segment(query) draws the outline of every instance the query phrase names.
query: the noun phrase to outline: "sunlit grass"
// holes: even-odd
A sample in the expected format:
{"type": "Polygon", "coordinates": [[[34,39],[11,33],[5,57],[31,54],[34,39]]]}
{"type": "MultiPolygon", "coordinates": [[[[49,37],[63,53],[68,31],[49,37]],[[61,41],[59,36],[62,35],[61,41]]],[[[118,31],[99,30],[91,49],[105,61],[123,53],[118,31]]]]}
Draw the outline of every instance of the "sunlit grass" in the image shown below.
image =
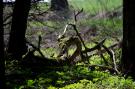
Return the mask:
{"type": "Polygon", "coordinates": [[[69,2],[75,10],[83,8],[85,12],[89,13],[93,14],[91,13],[96,14],[98,12],[105,10],[105,9],[110,11],[119,6],[122,5],[122,0],[70,0],[69,2]]]}

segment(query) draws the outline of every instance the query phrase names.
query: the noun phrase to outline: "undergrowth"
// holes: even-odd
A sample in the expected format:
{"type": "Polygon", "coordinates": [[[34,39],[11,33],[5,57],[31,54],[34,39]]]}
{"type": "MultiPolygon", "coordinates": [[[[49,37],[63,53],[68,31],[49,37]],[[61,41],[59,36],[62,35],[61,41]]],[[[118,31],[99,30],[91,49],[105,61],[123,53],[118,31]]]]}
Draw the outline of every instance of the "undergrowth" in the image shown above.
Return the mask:
{"type": "Polygon", "coordinates": [[[37,78],[33,80],[31,79],[25,80],[25,84],[20,86],[18,86],[14,89],[135,89],[135,83],[130,77],[126,79],[123,77],[115,75],[115,74],[113,75],[106,71],[107,72],[99,71],[92,71],[88,68],[84,66],[78,65],[71,67],[64,66],[62,70],[53,70],[49,72],[43,73],[37,76],[37,78]]]}

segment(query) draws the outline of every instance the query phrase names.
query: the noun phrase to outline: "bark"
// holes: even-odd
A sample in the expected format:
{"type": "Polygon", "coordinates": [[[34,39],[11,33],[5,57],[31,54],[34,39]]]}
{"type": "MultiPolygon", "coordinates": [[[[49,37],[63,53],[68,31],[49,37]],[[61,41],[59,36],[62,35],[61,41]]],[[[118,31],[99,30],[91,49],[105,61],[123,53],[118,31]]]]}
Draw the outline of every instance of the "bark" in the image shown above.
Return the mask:
{"type": "Polygon", "coordinates": [[[25,40],[25,34],[27,27],[27,20],[30,8],[31,0],[16,0],[15,5],[13,12],[13,15],[12,22],[10,35],[8,47],[8,51],[12,56],[13,57],[16,59],[20,59],[22,55],[26,53],[27,52],[27,48],[25,40]]]}
{"type": "Polygon", "coordinates": [[[121,61],[122,65],[122,69],[124,73],[127,73],[125,74],[132,76],[135,80],[135,22],[134,18],[135,20],[134,16],[135,16],[133,8],[134,8],[134,6],[133,2],[130,1],[132,0],[125,0],[124,5],[124,15],[125,13],[124,18],[124,24],[123,33],[123,37],[122,52],[122,59],[121,61]],[[129,3],[127,4],[125,6],[125,3],[129,3]]]}
{"type": "Polygon", "coordinates": [[[4,66],[5,68],[4,61],[4,43],[3,32],[4,34],[3,25],[3,5],[2,0],[0,0],[0,89],[4,89],[4,83],[5,85],[4,76],[5,72],[4,71],[4,66]]]}
{"type": "Polygon", "coordinates": [[[68,1],[66,0],[51,0],[51,10],[61,10],[68,9],[68,1]]]}

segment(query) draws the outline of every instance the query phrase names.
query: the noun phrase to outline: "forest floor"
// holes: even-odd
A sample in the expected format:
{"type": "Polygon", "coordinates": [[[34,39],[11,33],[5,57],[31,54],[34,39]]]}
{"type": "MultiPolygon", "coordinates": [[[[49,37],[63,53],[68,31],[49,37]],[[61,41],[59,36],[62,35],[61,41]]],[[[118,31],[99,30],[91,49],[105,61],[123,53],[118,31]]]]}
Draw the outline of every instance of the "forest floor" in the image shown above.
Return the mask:
{"type": "MultiPolygon", "coordinates": [[[[81,37],[82,37],[85,44],[88,48],[92,48],[95,46],[95,42],[100,42],[104,39],[106,39],[104,45],[108,47],[114,44],[119,42],[122,38],[122,6],[113,4],[109,2],[109,6],[114,5],[113,9],[105,10],[105,9],[94,12],[89,13],[89,11],[94,10],[90,7],[84,7],[86,6],[81,4],[81,0],[80,2],[72,3],[76,1],[72,1],[69,12],[57,12],[49,11],[41,16],[37,16],[36,20],[29,20],[26,35],[27,40],[38,48],[39,42],[39,35],[42,39],[40,44],[41,48],[40,49],[45,58],[41,57],[39,51],[34,52],[35,57],[31,55],[34,55],[29,53],[24,55],[23,59],[21,63],[19,61],[10,59],[6,60],[6,81],[7,89],[135,89],[135,82],[130,76],[126,78],[126,75],[118,74],[114,71],[110,71],[113,67],[113,63],[109,55],[106,53],[102,54],[108,62],[109,65],[106,67],[105,61],[103,59],[100,55],[93,55],[89,59],[90,64],[87,64],[82,61],[72,65],[65,64],[65,66],[62,62],[58,62],[57,57],[61,49],[59,46],[58,38],[62,35],[67,24],[74,24],[74,9],[76,13],[81,10],[81,6],[85,10],[77,16],[77,20],[76,25],[81,37]],[[74,7],[74,5],[80,5],[80,7],[74,7]],[[94,67],[90,65],[96,65],[94,67]],[[89,10],[86,8],[90,8],[89,10]]],[[[74,29],[69,25],[65,34],[65,38],[75,37],[76,33],[74,29]]],[[[119,66],[121,55],[120,57],[121,52],[121,48],[118,48],[114,50],[112,49],[115,54],[116,62],[117,66],[119,66]]],[[[69,53],[72,54],[75,48],[74,46],[70,48],[69,53]]],[[[29,50],[33,49],[29,44],[29,50]]],[[[91,3],[95,5],[96,0],[91,3]]],[[[115,0],[113,1],[116,3],[119,1],[115,0]]],[[[96,49],[95,53],[98,52],[96,49]]],[[[92,52],[88,53],[92,54],[92,52]]],[[[90,1],[92,0],[85,0],[90,1]]],[[[84,47],[81,48],[84,49],[84,47]]]]}
{"type": "MultiPolygon", "coordinates": [[[[89,44],[92,40],[99,41],[103,40],[105,38],[110,39],[108,40],[113,39],[114,43],[122,39],[122,21],[121,23],[122,17],[122,7],[120,6],[111,11],[102,11],[92,16],[91,15],[90,13],[86,13],[85,11],[81,13],[77,16],[77,24],[76,22],[77,29],[79,32],[84,41],[89,44]]],[[[55,12],[49,11],[46,15],[46,12],[44,15],[36,17],[41,21],[33,22],[29,22],[30,25],[28,29],[26,34],[26,38],[32,43],[36,45],[37,45],[38,41],[38,37],[39,35],[42,37],[41,46],[42,49],[50,48],[54,49],[53,48],[58,50],[59,49],[58,44],[59,44],[58,41],[59,36],[62,35],[67,24],[72,23],[74,23],[74,11],[71,9],[66,15],[62,13],[65,13],[63,12],[55,12]],[[67,15],[68,14],[68,17],[67,15]]],[[[67,29],[65,36],[68,38],[74,36],[76,36],[76,33],[74,29],[70,26],[67,29]]],[[[77,13],[79,10],[75,12],[77,13]]]]}

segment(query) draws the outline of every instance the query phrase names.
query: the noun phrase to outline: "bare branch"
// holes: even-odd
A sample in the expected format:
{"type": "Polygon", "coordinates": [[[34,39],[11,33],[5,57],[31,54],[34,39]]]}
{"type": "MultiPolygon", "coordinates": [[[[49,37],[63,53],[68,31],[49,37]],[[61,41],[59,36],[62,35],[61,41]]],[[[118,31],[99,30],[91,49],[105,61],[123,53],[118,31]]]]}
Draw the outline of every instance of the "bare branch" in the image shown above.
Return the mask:
{"type": "Polygon", "coordinates": [[[74,21],[77,22],[77,16],[81,13],[83,12],[83,7],[81,10],[76,13],[75,12],[74,10],[74,21]]]}
{"type": "Polygon", "coordinates": [[[113,58],[112,57],[113,60],[114,68],[119,75],[119,72],[117,68],[116,62],[115,55],[113,50],[109,50],[112,52],[113,58]]]}
{"type": "Polygon", "coordinates": [[[81,52],[85,53],[90,52],[91,52],[95,50],[97,50],[101,47],[99,46],[102,46],[106,39],[102,40],[102,41],[98,43],[96,42],[97,45],[92,48],[88,48],[81,52]]]}
{"type": "Polygon", "coordinates": [[[40,49],[41,37],[42,36],[39,36],[38,47],[37,47],[28,41],[26,39],[26,43],[31,46],[32,46],[34,50],[32,51],[38,51],[43,58],[45,58],[45,57],[41,51],[40,49]]]}

